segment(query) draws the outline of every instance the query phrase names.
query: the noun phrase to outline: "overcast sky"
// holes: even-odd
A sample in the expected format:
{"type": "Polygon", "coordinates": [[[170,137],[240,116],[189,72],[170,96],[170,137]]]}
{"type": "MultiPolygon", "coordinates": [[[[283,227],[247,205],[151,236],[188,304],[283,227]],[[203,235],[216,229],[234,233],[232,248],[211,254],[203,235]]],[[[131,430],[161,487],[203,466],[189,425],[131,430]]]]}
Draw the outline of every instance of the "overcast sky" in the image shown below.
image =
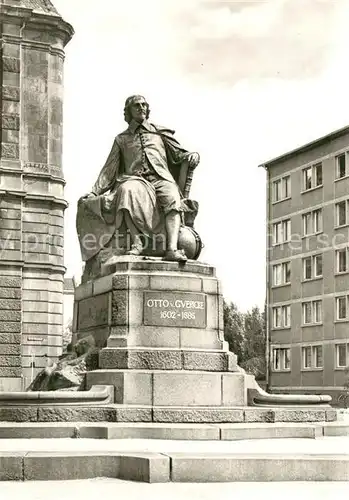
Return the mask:
{"type": "Polygon", "coordinates": [[[151,104],[151,121],[176,129],[179,140],[187,149],[201,153],[201,163],[195,173],[191,197],[201,203],[196,227],[206,245],[201,259],[217,267],[217,274],[222,280],[225,297],[245,310],[255,305],[263,306],[265,295],[265,173],[258,165],[289,150],[349,124],[348,74],[349,18],[349,0],[260,0],[254,1],[148,0],[52,0],[61,15],[74,26],[76,34],[66,49],[65,79],[64,170],[67,182],[66,197],[70,204],[66,214],[66,257],[67,275],[81,274],[81,261],[75,230],[76,200],[90,190],[108,154],[115,136],[127,127],[122,117],[125,98],[135,93],[144,95],[151,104]]]}

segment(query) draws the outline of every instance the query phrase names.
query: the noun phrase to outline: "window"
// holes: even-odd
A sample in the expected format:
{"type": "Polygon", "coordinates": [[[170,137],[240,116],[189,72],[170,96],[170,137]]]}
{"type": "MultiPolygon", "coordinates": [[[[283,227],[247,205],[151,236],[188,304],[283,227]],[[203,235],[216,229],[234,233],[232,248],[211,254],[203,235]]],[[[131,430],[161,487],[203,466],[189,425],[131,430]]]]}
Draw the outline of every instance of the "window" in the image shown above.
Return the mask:
{"type": "Polygon", "coordinates": [[[319,368],[323,368],[323,347],[320,345],[316,345],[314,346],[307,346],[302,348],[302,368],[305,369],[319,368]]]}
{"type": "Polygon", "coordinates": [[[322,254],[321,254],[314,256],[314,277],[318,277],[322,276],[323,272],[323,258],[322,254]]]}
{"type": "Polygon", "coordinates": [[[282,265],[280,264],[273,266],[273,281],[272,281],[274,286],[281,285],[282,283],[282,265]]]}
{"type": "Polygon", "coordinates": [[[314,367],[317,368],[322,368],[323,366],[323,347],[321,346],[314,346],[313,350],[314,356],[314,367]]]}
{"type": "Polygon", "coordinates": [[[347,175],[346,170],[346,153],[345,153],[338,155],[336,158],[336,178],[341,178],[346,176],[347,175]]]}
{"type": "Polygon", "coordinates": [[[283,272],[284,282],[286,283],[290,283],[291,281],[291,262],[285,262],[287,263],[283,263],[283,272]]]}
{"type": "Polygon", "coordinates": [[[311,347],[310,346],[302,348],[303,356],[303,368],[311,368],[311,347]]]}
{"type": "Polygon", "coordinates": [[[303,259],[303,278],[307,280],[310,279],[312,279],[312,257],[308,257],[308,258],[303,259]]]}
{"type": "Polygon", "coordinates": [[[322,261],[323,257],[322,254],[318,254],[318,255],[307,257],[303,259],[303,278],[304,280],[308,280],[323,276],[322,275],[322,261]]]}
{"type": "Polygon", "coordinates": [[[291,360],[291,353],[290,348],[273,348],[272,352],[273,364],[273,370],[275,371],[290,370],[291,360]]]}
{"type": "Polygon", "coordinates": [[[273,239],[274,239],[273,243],[274,245],[281,244],[290,240],[291,234],[291,221],[292,220],[289,219],[273,224],[273,239]]]}
{"type": "Polygon", "coordinates": [[[337,344],[336,347],[336,367],[339,368],[343,368],[347,366],[348,366],[349,362],[349,355],[348,357],[349,351],[349,344],[348,344],[342,343],[344,344],[337,344]]]}
{"type": "Polygon", "coordinates": [[[339,320],[347,319],[347,303],[348,299],[347,296],[343,296],[339,297],[336,297],[336,319],[339,320]]]}
{"type": "Polygon", "coordinates": [[[290,197],[291,193],[290,184],[290,176],[286,176],[273,182],[273,201],[276,202],[290,197]]]}
{"type": "Polygon", "coordinates": [[[303,214],[303,232],[304,236],[308,236],[309,235],[318,233],[322,231],[322,209],[319,209],[303,214]]]}
{"type": "Polygon", "coordinates": [[[283,178],[283,192],[284,198],[287,198],[291,196],[291,180],[290,176],[287,176],[283,178]]]}
{"type": "Polygon", "coordinates": [[[290,349],[284,349],[284,368],[288,370],[290,369],[291,361],[291,353],[290,349]]]}
{"type": "Polygon", "coordinates": [[[310,167],[303,170],[303,182],[304,190],[308,190],[312,188],[312,168],[310,167]]]}
{"type": "Polygon", "coordinates": [[[304,303],[302,307],[303,307],[303,323],[306,324],[311,324],[312,322],[312,311],[311,302],[306,302],[308,303],[304,303]]]}
{"type": "Polygon", "coordinates": [[[275,307],[277,308],[273,308],[273,326],[274,328],[278,328],[282,327],[282,320],[281,322],[282,314],[281,307],[275,307]]]}
{"type": "Polygon", "coordinates": [[[274,307],[273,310],[273,328],[289,328],[291,324],[291,309],[290,305],[286,305],[284,306],[274,307]]]}
{"type": "Polygon", "coordinates": [[[312,301],[304,302],[302,305],[303,323],[304,325],[313,324],[317,324],[322,322],[322,301],[320,300],[315,300],[317,301],[312,301]]]}
{"type": "Polygon", "coordinates": [[[337,250],[336,253],[336,272],[339,273],[343,273],[348,271],[348,248],[342,248],[344,249],[337,250]]]}
{"type": "Polygon", "coordinates": [[[314,166],[315,174],[315,183],[316,187],[319,186],[321,186],[323,183],[322,168],[322,164],[320,163],[314,166]]]}
{"type": "Polygon", "coordinates": [[[291,280],[291,267],[290,262],[284,262],[286,263],[278,264],[273,266],[273,285],[275,286],[279,286],[285,284],[289,284],[291,280]]]}
{"type": "Polygon", "coordinates": [[[286,327],[290,327],[291,323],[291,319],[290,314],[291,316],[291,310],[290,306],[284,306],[282,307],[283,321],[283,326],[286,327]]]}
{"type": "Polygon", "coordinates": [[[322,231],[322,209],[317,209],[312,212],[313,216],[313,227],[314,233],[317,233],[322,231]]]}
{"type": "Polygon", "coordinates": [[[303,234],[306,235],[312,234],[311,214],[311,213],[312,212],[310,212],[303,215],[303,234]]]}
{"type": "Polygon", "coordinates": [[[281,190],[281,179],[278,180],[273,182],[273,199],[274,201],[278,201],[282,199],[281,190]]]}
{"type": "Polygon", "coordinates": [[[322,300],[312,301],[313,313],[313,322],[316,323],[321,323],[322,321],[322,300]]]}
{"type": "Polygon", "coordinates": [[[311,167],[308,167],[303,170],[303,187],[304,191],[317,187],[322,185],[323,181],[322,172],[322,165],[323,164],[319,163],[311,167]]]}
{"type": "Polygon", "coordinates": [[[339,226],[346,225],[347,223],[347,202],[346,200],[340,202],[336,204],[336,225],[339,226]]]}

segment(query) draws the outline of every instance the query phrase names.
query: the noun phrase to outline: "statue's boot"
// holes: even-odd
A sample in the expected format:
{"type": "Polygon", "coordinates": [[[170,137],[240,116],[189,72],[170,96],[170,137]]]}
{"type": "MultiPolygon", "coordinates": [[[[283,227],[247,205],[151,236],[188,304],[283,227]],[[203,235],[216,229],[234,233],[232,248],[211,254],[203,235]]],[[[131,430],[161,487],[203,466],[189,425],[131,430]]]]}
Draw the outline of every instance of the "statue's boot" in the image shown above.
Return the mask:
{"type": "Polygon", "coordinates": [[[184,251],[182,250],[174,249],[176,250],[168,250],[165,255],[164,260],[171,261],[181,262],[185,262],[188,260],[186,255],[184,251]]]}
{"type": "Polygon", "coordinates": [[[143,249],[143,244],[141,238],[138,236],[136,236],[130,250],[127,253],[126,251],[126,255],[138,256],[142,254],[144,247],[143,249]]]}

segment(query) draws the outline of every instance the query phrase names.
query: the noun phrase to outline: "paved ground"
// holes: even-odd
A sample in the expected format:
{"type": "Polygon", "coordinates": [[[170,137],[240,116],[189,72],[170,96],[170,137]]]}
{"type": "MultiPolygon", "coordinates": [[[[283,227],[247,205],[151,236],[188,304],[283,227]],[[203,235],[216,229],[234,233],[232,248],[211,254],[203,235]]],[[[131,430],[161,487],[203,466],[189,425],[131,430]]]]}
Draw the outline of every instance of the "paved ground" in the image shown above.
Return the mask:
{"type": "Polygon", "coordinates": [[[170,483],[162,484],[152,484],[136,483],[114,479],[97,478],[93,480],[75,481],[8,483],[0,482],[0,500],[80,500],[94,500],[98,499],[109,500],[210,500],[229,500],[235,498],[240,498],[264,500],[314,500],[331,500],[335,498],[346,499],[349,495],[349,482],[337,482],[261,483],[187,484],[170,483]]]}
{"type": "MultiPolygon", "coordinates": [[[[138,483],[107,478],[98,478],[89,480],[49,482],[0,482],[0,500],[77,500],[81,497],[85,500],[95,500],[100,498],[104,500],[124,498],[130,500],[225,500],[239,496],[250,498],[258,496],[258,500],[296,500],[330,500],[334,497],[349,498],[349,482],[240,483],[203,483],[193,484],[177,483],[155,484],[138,483]]],[[[330,437],[317,439],[284,439],[237,441],[196,441],[130,440],[57,439],[28,439],[0,440],[1,451],[49,451],[70,450],[93,451],[99,450],[158,451],[196,451],[240,453],[292,453],[313,454],[349,454],[349,437],[330,437]]]]}
{"type": "MultiPolygon", "coordinates": [[[[328,482],[238,483],[203,483],[193,484],[177,483],[155,484],[138,483],[106,478],[98,478],[89,480],[46,482],[0,482],[0,500],[77,500],[81,498],[85,500],[113,500],[117,499],[140,500],[228,500],[242,496],[259,500],[296,500],[331,500],[335,497],[344,499],[349,497],[349,482],[328,482]]],[[[294,439],[231,441],[222,442],[212,441],[196,441],[130,440],[55,439],[49,440],[29,439],[0,440],[0,451],[79,450],[84,451],[113,450],[188,451],[202,451],[240,453],[292,453],[349,454],[349,437],[332,437],[317,439],[294,439]]],[[[346,414],[344,420],[349,420],[346,414]]]]}
{"type": "MultiPolygon", "coordinates": [[[[188,452],[193,453],[197,452],[218,453],[250,453],[257,454],[261,453],[290,454],[349,454],[349,435],[339,437],[327,437],[316,439],[268,439],[233,441],[179,441],[147,439],[113,439],[109,440],[97,439],[0,439],[0,451],[18,451],[22,452],[39,451],[116,451],[141,452],[146,451],[163,453],[170,452],[188,452]]],[[[0,500],[2,499],[0,489],[0,500]]]]}

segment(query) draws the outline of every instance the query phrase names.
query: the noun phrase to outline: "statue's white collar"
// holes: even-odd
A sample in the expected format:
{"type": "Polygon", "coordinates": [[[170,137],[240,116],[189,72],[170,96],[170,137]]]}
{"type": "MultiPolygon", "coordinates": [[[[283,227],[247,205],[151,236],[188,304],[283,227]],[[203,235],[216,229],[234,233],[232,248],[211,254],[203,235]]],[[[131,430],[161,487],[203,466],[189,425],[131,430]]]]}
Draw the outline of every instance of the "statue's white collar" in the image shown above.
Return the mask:
{"type": "Polygon", "coordinates": [[[135,132],[140,126],[151,132],[155,131],[154,130],[154,127],[146,120],[144,120],[141,124],[135,120],[131,120],[128,129],[131,133],[135,133],[135,132]]]}

